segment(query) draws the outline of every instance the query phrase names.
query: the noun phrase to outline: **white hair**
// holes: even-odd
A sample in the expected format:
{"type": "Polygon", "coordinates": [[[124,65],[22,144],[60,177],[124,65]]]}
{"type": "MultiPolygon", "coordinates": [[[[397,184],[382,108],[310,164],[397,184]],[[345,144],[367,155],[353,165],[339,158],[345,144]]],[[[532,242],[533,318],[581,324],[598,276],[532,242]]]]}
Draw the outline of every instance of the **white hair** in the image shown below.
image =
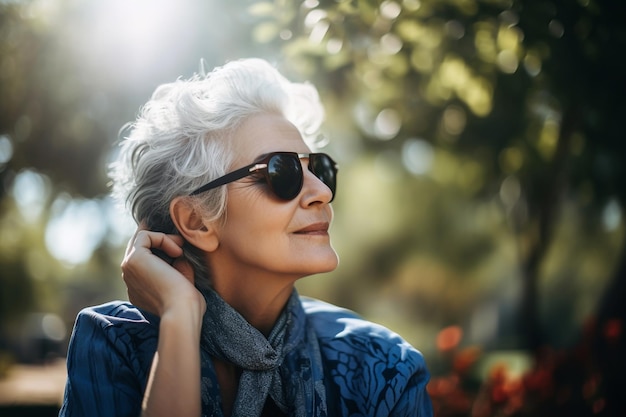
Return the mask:
{"type": "MultiPolygon", "coordinates": [[[[291,83],[265,60],[253,58],[229,62],[205,75],[201,74],[159,86],[141,110],[136,121],[128,126],[128,136],[122,140],[118,159],[111,165],[110,176],[113,182],[113,196],[130,210],[136,222],[145,224],[149,229],[167,232],[175,232],[169,213],[169,204],[176,196],[185,196],[202,185],[225,174],[232,163],[233,155],[229,142],[233,133],[247,117],[261,113],[280,114],[295,125],[309,145],[314,147],[324,115],[317,90],[309,83],[291,83]]],[[[212,220],[220,219],[225,212],[227,187],[219,187],[193,198],[202,209],[202,215],[212,220]]]]}

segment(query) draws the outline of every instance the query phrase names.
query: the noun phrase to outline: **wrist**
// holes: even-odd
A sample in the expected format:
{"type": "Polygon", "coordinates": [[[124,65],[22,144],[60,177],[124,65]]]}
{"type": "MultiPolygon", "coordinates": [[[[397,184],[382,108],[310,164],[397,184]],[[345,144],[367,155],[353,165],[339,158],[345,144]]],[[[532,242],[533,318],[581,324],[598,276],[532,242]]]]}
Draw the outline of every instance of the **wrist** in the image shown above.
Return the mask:
{"type": "Polygon", "coordinates": [[[166,304],[161,314],[161,327],[168,326],[180,327],[183,323],[191,325],[194,328],[200,329],[202,324],[202,319],[206,308],[206,304],[204,299],[199,293],[198,297],[190,297],[186,298],[182,297],[175,302],[166,304]]]}

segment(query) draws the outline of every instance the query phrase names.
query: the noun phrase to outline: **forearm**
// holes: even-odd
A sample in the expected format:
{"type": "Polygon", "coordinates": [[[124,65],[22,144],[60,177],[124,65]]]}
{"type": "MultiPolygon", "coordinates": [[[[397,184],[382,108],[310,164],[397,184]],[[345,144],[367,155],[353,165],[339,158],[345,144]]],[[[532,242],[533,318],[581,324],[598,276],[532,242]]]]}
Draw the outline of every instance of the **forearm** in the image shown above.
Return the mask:
{"type": "Polygon", "coordinates": [[[158,347],[154,358],[150,375],[143,401],[142,416],[147,417],[171,416],[192,417],[197,417],[201,415],[200,382],[200,352],[199,343],[201,324],[201,316],[196,308],[188,304],[165,313],[161,318],[158,347]]]}

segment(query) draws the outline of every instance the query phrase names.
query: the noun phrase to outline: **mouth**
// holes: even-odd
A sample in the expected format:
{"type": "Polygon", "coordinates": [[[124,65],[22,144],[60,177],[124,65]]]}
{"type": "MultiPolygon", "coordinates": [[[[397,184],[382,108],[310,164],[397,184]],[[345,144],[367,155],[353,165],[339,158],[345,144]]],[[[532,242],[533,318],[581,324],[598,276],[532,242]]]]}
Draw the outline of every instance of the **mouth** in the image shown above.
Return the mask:
{"type": "Polygon", "coordinates": [[[329,223],[327,222],[317,222],[319,223],[314,223],[307,226],[294,232],[295,234],[304,235],[328,235],[329,223]]]}

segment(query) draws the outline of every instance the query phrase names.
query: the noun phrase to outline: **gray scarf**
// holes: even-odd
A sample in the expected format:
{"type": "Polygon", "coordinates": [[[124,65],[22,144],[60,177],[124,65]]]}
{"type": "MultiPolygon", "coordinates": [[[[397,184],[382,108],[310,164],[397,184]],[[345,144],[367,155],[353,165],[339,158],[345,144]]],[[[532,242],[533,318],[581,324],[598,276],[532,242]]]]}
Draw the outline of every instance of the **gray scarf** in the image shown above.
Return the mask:
{"type": "Polygon", "coordinates": [[[232,416],[237,417],[252,417],[261,415],[266,400],[269,395],[281,410],[291,416],[304,417],[322,417],[327,415],[322,363],[317,338],[311,327],[306,325],[306,316],[302,308],[298,294],[294,290],[268,338],[252,326],[214,291],[210,289],[202,291],[207,303],[207,309],[203,321],[201,336],[203,379],[202,383],[203,415],[221,416],[219,391],[217,387],[212,362],[212,357],[233,364],[242,370],[232,416]],[[205,374],[206,369],[211,369],[214,375],[208,379],[205,374]]]}

